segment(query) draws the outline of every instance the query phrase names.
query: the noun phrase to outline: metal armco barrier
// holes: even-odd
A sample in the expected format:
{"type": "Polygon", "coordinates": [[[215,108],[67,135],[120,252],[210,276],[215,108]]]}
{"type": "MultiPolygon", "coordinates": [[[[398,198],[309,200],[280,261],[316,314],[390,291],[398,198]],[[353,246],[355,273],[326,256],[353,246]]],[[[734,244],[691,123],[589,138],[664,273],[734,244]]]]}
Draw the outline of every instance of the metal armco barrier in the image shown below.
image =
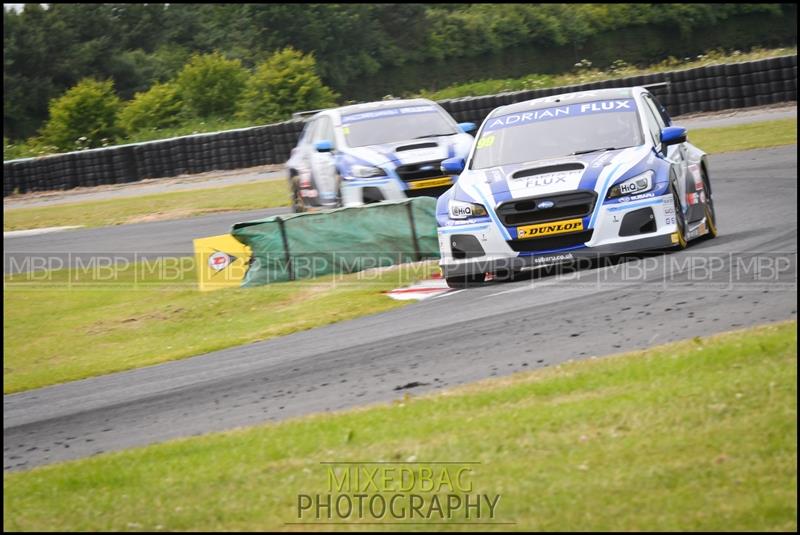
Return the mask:
{"type": "MultiPolygon", "coordinates": [[[[301,119],[236,130],[202,134],[41,157],[4,161],[3,195],[130,182],[151,178],[163,178],[215,170],[227,170],[285,162],[303,127],[301,119]]],[[[797,100],[797,56],[793,55],[748,62],[716,65],[553,88],[519,91],[486,96],[449,99],[438,102],[460,122],[468,121],[480,124],[490,111],[498,106],[566,92],[670,82],[667,87],[658,87],[651,89],[671,115],[749,107],[797,100]]]]}

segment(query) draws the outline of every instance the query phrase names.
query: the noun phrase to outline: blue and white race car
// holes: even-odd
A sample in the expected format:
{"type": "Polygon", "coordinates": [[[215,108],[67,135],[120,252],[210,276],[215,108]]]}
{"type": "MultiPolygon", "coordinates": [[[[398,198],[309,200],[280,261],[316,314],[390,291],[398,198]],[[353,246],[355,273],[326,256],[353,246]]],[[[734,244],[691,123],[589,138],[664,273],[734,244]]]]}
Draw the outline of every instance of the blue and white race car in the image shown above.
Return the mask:
{"type": "Polygon", "coordinates": [[[454,157],[465,159],[475,139],[468,132],[476,130],[473,123],[457,124],[449,114],[436,103],[426,99],[383,101],[322,110],[310,118],[287,163],[294,210],[300,212],[310,209],[358,205],[385,200],[399,200],[416,196],[438,196],[452,186],[455,176],[441,174],[440,165],[443,160],[454,157]]]}
{"type": "Polygon", "coordinates": [[[536,99],[497,108],[483,121],[468,159],[452,158],[442,163],[442,172],[461,175],[456,184],[439,198],[436,209],[442,273],[451,287],[462,287],[483,281],[485,273],[507,274],[597,256],[667,248],[684,248],[690,239],[717,234],[706,153],[686,141],[686,129],[672,125],[665,111],[645,88],[635,87],[571,93],[536,99]]]}

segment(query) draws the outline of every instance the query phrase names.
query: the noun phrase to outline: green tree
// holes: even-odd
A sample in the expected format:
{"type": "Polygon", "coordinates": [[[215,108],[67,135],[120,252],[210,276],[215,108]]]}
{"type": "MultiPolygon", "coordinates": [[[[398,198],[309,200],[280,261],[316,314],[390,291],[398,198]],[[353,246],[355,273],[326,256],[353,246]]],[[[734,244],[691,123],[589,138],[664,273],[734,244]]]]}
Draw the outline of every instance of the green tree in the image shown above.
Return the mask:
{"type": "Polygon", "coordinates": [[[249,74],[239,60],[228,60],[221,53],[215,52],[210,54],[200,55],[194,55],[179,73],[175,81],[180,95],[186,104],[188,109],[198,117],[223,117],[233,114],[237,108],[237,104],[247,81],[249,74]]]}
{"type": "Polygon", "coordinates": [[[255,72],[248,82],[243,95],[240,116],[253,121],[264,122],[278,121],[286,118],[296,111],[322,108],[334,106],[338,97],[333,91],[324,85],[316,72],[316,63],[312,54],[304,55],[290,46],[272,55],[257,67],[255,72]]]}
{"type": "Polygon", "coordinates": [[[182,119],[184,107],[182,101],[174,84],[155,84],[148,91],[136,93],[133,99],[124,105],[119,115],[119,126],[129,135],[145,129],[156,129],[167,128],[179,125],[182,119]]]}
{"type": "Polygon", "coordinates": [[[97,147],[103,145],[104,141],[114,140],[120,132],[116,124],[117,115],[120,110],[121,102],[114,90],[113,80],[102,81],[86,78],[70,89],[62,96],[51,101],[49,108],[50,117],[42,132],[42,140],[63,150],[70,150],[79,147],[97,147]]]}

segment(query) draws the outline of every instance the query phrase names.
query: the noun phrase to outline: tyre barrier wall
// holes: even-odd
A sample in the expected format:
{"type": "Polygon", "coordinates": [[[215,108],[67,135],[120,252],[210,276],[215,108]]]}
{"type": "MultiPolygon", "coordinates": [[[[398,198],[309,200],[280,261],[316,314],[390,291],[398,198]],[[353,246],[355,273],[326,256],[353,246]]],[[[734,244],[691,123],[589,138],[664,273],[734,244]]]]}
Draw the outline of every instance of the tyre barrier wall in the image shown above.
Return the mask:
{"type": "MultiPolygon", "coordinates": [[[[4,197],[13,193],[64,189],[130,182],[151,178],[162,178],[215,170],[227,170],[286,162],[304,124],[301,119],[281,123],[213,133],[209,133],[33,158],[4,161],[4,197]]],[[[459,122],[471,121],[479,124],[495,107],[565,92],[670,82],[669,86],[652,88],[653,92],[671,115],[749,107],[797,100],[797,56],[793,55],[748,62],[716,65],[553,88],[518,91],[485,96],[450,99],[438,101],[459,122]]]]}
{"type": "Polygon", "coordinates": [[[436,201],[433,197],[420,197],[394,202],[388,201],[356,207],[349,207],[320,212],[311,212],[270,217],[265,219],[234,224],[230,235],[250,249],[252,253],[247,271],[242,282],[242,287],[260,286],[265,284],[316,277],[332,273],[343,274],[439,257],[439,251],[435,213],[436,201]]]}

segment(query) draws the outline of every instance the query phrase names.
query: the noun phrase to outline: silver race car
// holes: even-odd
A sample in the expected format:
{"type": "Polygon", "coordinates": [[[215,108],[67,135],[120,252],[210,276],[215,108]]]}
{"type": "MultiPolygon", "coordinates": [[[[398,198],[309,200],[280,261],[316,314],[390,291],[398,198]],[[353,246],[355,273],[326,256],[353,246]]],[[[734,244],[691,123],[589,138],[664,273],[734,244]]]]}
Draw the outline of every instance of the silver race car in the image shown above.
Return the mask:
{"type": "Polygon", "coordinates": [[[441,163],[444,175],[461,175],[456,184],[438,199],[437,216],[442,272],[450,286],[459,287],[483,281],[485,273],[509,273],[567,262],[583,257],[667,248],[684,248],[691,239],[717,234],[706,153],[688,142],[685,128],[671,125],[670,118],[646,88],[637,87],[562,94],[504,106],[493,110],[482,124],[468,158],[453,157],[441,163]]]}
{"type": "Polygon", "coordinates": [[[448,113],[436,103],[425,99],[383,101],[323,110],[311,116],[287,163],[294,210],[300,212],[310,209],[358,205],[385,200],[399,200],[415,196],[438,196],[453,185],[454,175],[441,173],[440,165],[443,160],[454,157],[466,158],[474,138],[468,133],[476,128],[474,123],[456,123],[448,113]]]}

